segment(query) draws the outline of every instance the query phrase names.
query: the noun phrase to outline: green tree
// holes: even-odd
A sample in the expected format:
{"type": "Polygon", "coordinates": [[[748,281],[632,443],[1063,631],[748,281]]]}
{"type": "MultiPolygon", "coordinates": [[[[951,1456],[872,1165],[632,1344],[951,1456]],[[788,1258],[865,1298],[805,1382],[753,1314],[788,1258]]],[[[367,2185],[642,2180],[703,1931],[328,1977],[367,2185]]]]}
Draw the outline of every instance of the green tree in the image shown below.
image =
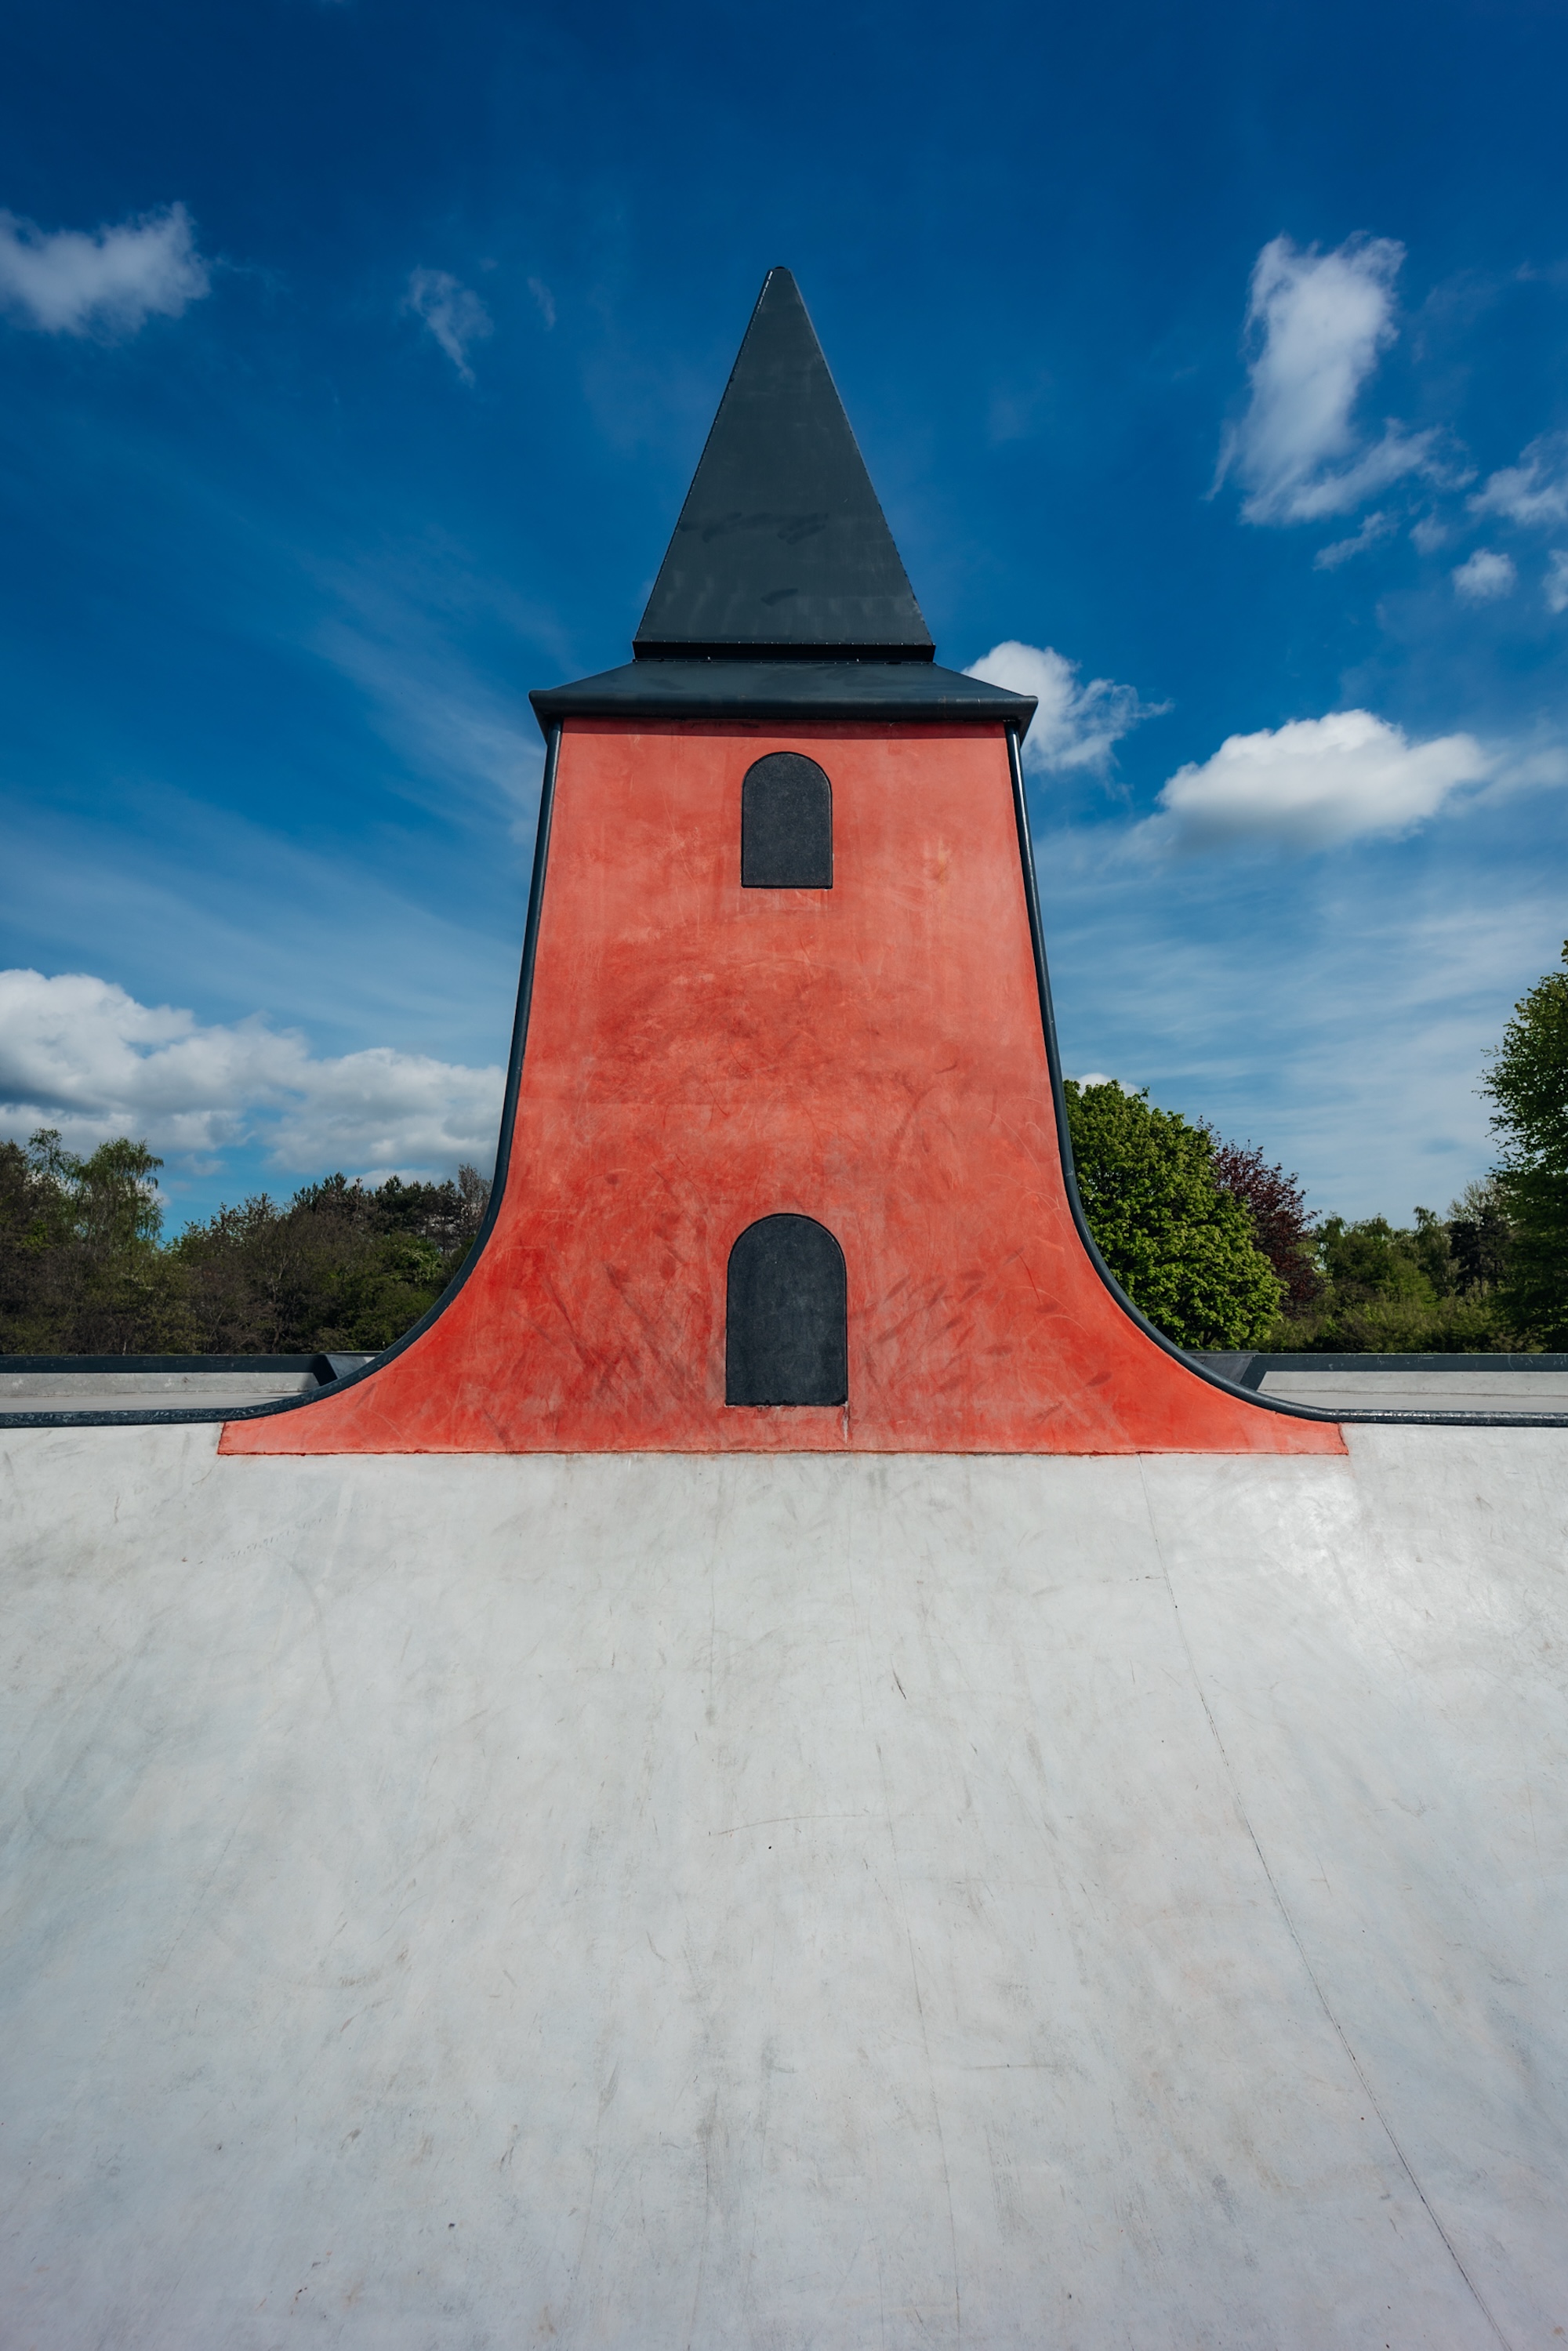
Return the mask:
{"type": "Polygon", "coordinates": [[[339,1175],[301,1189],[285,1207],[258,1195],[162,1244],[156,1156],[141,1143],[117,1137],[83,1159],[67,1152],[57,1131],[42,1130],[26,1144],[0,1142],[0,1353],[256,1353],[379,1350],[395,1339],[433,1305],[465,1260],[482,1220],[490,1187],[470,1166],[454,1183],[361,1185],[339,1175]]]}
{"type": "Polygon", "coordinates": [[[377,1350],[389,1344],[431,1308],[464,1262],[476,1237],[488,1196],[488,1185],[467,1166],[455,1183],[405,1185],[394,1176],[380,1186],[365,1186],[339,1174],[300,1190],[285,1207],[261,1194],[186,1229],[175,1245],[204,1349],[226,1353],[377,1350]]]}
{"type": "Polygon", "coordinates": [[[1301,1311],[1318,1297],[1324,1284],[1315,1257],[1315,1237],[1300,1180],[1278,1163],[1270,1164],[1263,1151],[1249,1142],[1241,1146],[1223,1140],[1205,1123],[1214,1144],[1214,1174],[1220,1190],[1233,1196],[1249,1212],[1255,1245],[1270,1263],[1284,1290],[1283,1309],[1286,1313],[1301,1311]]]}
{"type": "Polygon", "coordinates": [[[1511,1230],[1494,1183],[1485,1181],[1469,1186],[1443,1219],[1428,1207],[1416,1207],[1412,1228],[1396,1228],[1382,1217],[1350,1221],[1336,1216],[1322,1220],[1312,1238],[1319,1281],[1317,1294],[1286,1312],[1270,1339],[1271,1349],[1313,1353],[1489,1353],[1515,1351],[1526,1345],[1512,1319],[1500,1287],[1511,1248],[1511,1230]]]}
{"type": "Polygon", "coordinates": [[[84,1159],[66,1151],[57,1130],[35,1133],[26,1146],[0,1144],[0,1343],[7,1353],[109,1353],[183,1352],[196,1340],[179,1268],[160,1245],[162,1219],[156,1173],[162,1163],[143,1144],[122,1137],[107,1142],[84,1159]]]}
{"type": "Polygon", "coordinates": [[[51,1311],[57,1255],[67,1237],[67,1195],[45,1161],[41,1137],[36,1134],[28,1146],[8,1140],[0,1144],[0,1349],[8,1353],[54,1352],[57,1341],[57,1313],[51,1311]]]}
{"type": "Polygon", "coordinates": [[[1113,1082],[1082,1086],[1069,1080],[1066,1093],[1075,1169],[1087,1221],[1110,1270],[1144,1313],[1179,1344],[1196,1348],[1233,1349],[1260,1345],[1279,1314],[1283,1287],[1254,1241],[1253,1220],[1246,1205],[1217,1181],[1214,1141],[1207,1130],[1149,1104],[1145,1092],[1129,1093],[1113,1082]]]}
{"type": "Polygon", "coordinates": [[[1545,975],[1517,1004],[1483,1086],[1496,1107],[1491,1124],[1502,1145],[1495,1181],[1512,1229],[1503,1297],[1513,1320],[1548,1349],[1568,1348],[1568,946],[1562,950],[1564,970],[1545,975]]]}
{"type": "Polygon", "coordinates": [[[1448,1229],[1455,1286],[1466,1295],[1495,1293],[1505,1284],[1512,1261],[1513,1230],[1505,1198],[1494,1175],[1470,1183],[1451,1205],[1448,1229]]]}
{"type": "Polygon", "coordinates": [[[1396,1228],[1381,1217],[1353,1221],[1329,1217],[1317,1228],[1316,1252],[1324,1287],[1304,1315],[1281,1323],[1270,1343],[1283,1350],[1326,1353],[1489,1353],[1513,1349],[1519,1343],[1495,1293],[1479,1284],[1466,1285],[1452,1247],[1452,1227],[1429,1209],[1417,1207],[1413,1228],[1396,1228]]]}

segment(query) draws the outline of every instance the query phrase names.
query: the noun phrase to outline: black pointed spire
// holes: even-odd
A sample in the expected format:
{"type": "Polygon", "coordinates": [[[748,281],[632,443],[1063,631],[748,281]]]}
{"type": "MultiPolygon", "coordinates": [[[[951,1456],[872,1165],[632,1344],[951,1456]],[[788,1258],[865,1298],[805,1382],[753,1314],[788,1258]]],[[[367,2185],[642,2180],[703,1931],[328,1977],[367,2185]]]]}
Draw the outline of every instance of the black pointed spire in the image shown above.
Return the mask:
{"type": "Polygon", "coordinates": [[[789,269],[768,272],[634,642],[638,659],[705,656],[932,661],[934,648],[803,302],[789,269]]]}
{"type": "Polygon", "coordinates": [[[530,698],[548,740],[568,719],[913,723],[959,723],[1005,728],[1021,739],[1035,712],[1036,701],[940,666],[811,325],[789,271],[779,267],[767,277],[635,641],[636,661],[591,678],[533,692],[530,698]]]}

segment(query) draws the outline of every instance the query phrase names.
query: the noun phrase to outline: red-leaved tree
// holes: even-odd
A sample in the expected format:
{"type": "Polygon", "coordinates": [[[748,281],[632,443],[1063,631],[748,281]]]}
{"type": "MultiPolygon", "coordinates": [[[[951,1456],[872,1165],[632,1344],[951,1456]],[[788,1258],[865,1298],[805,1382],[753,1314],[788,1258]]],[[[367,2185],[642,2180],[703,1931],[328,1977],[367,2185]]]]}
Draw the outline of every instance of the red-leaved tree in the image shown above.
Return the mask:
{"type": "Polygon", "coordinates": [[[1285,1287],[1287,1311],[1303,1309],[1324,1287],[1312,1256],[1312,1228],[1300,1182],[1279,1165],[1268,1165],[1260,1148],[1228,1143],[1214,1136],[1213,1171],[1218,1186],[1241,1202],[1251,1215],[1256,1244],[1285,1287]]]}

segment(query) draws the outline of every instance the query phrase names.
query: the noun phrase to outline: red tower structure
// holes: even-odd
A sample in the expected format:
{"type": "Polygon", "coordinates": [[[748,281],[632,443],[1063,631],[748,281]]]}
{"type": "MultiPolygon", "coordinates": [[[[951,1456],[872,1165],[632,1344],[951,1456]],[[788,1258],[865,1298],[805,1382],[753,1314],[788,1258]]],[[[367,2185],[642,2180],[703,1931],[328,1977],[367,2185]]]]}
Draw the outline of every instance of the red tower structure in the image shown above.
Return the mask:
{"type": "Polygon", "coordinates": [[[793,278],[780,268],[767,278],[626,667],[532,696],[549,746],[518,1005],[490,1216],[465,1276],[427,1320],[373,1365],[305,1403],[260,1407],[225,1426],[225,1454],[601,1451],[1340,1452],[1335,1424],[1243,1394],[1180,1355],[1120,1294],[1096,1256],[1073,1191],[1019,755],[1034,702],[941,668],[793,278]]]}

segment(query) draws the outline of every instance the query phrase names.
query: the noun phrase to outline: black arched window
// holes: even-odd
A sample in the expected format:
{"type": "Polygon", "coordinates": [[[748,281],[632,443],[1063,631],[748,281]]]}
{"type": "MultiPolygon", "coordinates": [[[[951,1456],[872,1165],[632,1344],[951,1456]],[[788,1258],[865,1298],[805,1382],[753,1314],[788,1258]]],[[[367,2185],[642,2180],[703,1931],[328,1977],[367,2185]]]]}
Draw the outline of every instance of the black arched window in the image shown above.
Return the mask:
{"type": "Polygon", "coordinates": [[[827,775],[813,760],[797,753],[779,752],[757,760],[745,775],[742,794],[741,876],[743,887],[831,889],[833,883],[831,788],[827,775]]]}
{"type": "Polygon", "coordinates": [[[727,1296],[727,1404],[747,1405],[841,1405],[847,1401],[847,1309],[845,1260],[838,1240],[825,1227],[800,1214],[777,1214],[755,1222],[737,1238],[729,1255],[727,1296]]]}

